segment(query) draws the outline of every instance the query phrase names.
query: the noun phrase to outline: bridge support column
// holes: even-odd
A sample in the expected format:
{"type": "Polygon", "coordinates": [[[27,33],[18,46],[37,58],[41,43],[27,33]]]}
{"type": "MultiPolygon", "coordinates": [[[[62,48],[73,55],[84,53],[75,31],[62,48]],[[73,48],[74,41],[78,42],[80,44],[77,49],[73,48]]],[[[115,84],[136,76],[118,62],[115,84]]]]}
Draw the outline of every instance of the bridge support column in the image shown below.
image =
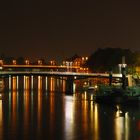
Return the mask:
{"type": "Polygon", "coordinates": [[[38,76],[38,90],[42,90],[42,76],[38,76]]]}
{"type": "Polygon", "coordinates": [[[124,66],[122,69],[122,88],[125,89],[126,89],[126,70],[124,66]]]}
{"type": "Polygon", "coordinates": [[[9,77],[9,84],[8,82],[9,86],[9,90],[11,91],[12,87],[12,78],[10,74],[9,77]]]}
{"type": "Polygon", "coordinates": [[[18,91],[19,88],[19,76],[16,76],[16,85],[18,91]]]}
{"type": "Polygon", "coordinates": [[[112,84],[112,71],[110,71],[109,74],[109,86],[113,85],[112,84]]]}
{"type": "Polygon", "coordinates": [[[74,77],[73,76],[69,76],[68,78],[67,76],[66,87],[66,93],[69,94],[73,94],[74,92],[74,77]]]}
{"type": "Polygon", "coordinates": [[[31,90],[33,90],[34,86],[34,78],[32,74],[30,78],[31,80],[31,90]]]}
{"type": "Polygon", "coordinates": [[[48,89],[48,77],[46,75],[45,80],[45,88],[47,92],[48,89]]]}

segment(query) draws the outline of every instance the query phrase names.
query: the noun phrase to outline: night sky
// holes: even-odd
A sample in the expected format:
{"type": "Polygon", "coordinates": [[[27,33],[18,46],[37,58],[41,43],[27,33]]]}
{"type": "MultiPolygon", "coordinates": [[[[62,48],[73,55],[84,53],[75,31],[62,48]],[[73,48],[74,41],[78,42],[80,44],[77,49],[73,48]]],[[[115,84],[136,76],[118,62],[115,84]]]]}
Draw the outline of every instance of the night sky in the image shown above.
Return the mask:
{"type": "Polygon", "coordinates": [[[7,1],[3,0],[0,4],[0,54],[3,53],[8,56],[12,56],[17,57],[22,56],[28,58],[32,60],[39,58],[52,59],[60,60],[67,57],[70,57],[76,54],[83,56],[88,56],[94,52],[97,48],[114,47],[127,48],[133,50],[139,50],[140,42],[140,0],[130,0],[92,0],[90,1],[86,0],[82,1],[76,0],[66,0],[62,1],[58,0],[51,0],[37,1],[25,0],[23,1],[19,0],[7,1]]]}

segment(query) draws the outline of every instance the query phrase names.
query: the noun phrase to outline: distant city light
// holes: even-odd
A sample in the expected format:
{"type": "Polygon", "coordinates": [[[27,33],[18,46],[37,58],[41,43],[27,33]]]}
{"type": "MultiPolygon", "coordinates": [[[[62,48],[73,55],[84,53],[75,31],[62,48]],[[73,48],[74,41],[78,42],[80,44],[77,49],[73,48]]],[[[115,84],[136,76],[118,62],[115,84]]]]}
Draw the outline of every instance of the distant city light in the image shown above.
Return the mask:
{"type": "Polygon", "coordinates": [[[27,65],[31,64],[30,63],[28,59],[26,60],[25,61],[26,66],[27,65]]]}
{"type": "Polygon", "coordinates": [[[16,60],[14,60],[12,61],[13,65],[16,65],[17,64],[16,60]]]}

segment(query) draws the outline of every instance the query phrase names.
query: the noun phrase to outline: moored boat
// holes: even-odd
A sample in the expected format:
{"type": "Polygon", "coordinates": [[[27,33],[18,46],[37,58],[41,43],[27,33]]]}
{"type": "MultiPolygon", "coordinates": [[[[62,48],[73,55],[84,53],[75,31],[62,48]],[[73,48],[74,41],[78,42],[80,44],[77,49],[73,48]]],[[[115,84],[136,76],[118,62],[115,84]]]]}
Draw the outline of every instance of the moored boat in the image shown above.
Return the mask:
{"type": "Polygon", "coordinates": [[[140,102],[140,87],[127,87],[126,89],[120,88],[122,87],[106,86],[99,86],[94,97],[95,102],[102,103],[124,104],[139,104],[140,102]]]}

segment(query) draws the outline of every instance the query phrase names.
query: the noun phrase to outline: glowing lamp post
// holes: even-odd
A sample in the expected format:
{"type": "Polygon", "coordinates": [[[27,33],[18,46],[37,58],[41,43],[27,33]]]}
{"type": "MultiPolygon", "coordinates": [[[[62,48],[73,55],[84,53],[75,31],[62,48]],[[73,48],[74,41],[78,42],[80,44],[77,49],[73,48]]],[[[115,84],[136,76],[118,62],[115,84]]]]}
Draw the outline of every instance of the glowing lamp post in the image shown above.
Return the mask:
{"type": "Polygon", "coordinates": [[[17,65],[16,60],[14,60],[12,61],[13,65],[16,65],[16,63],[17,65]]]}
{"type": "Polygon", "coordinates": [[[29,65],[29,60],[25,60],[25,64],[28,65],[29,65]]]}
{"type": "Polygon", "coordinates": [[[122,69],[125,69],[127,65],[128,64],[118,64],[119,68],[119,73],[121,74],[122,73],[122,69]]]}
{"type": "Polygon", "coordinates": [[[122,74],[122,88],[125,89],[126,89],[126,68],[127,64],[125,62],[125,56],[123,56],[122,59],[122,64],[117,65],[119,66],[119,73],[122,74]]]}
{"type": "Polygon", "coordinates": [[[38,60],[38,65],[42,65],[42,63],[43,65],[42,60],[38,60]]]}
{"type": "Polygon", "coordinates": [[[3,64],[3,60],[0,60],[0,66],[4,65],[3,64]]]}

